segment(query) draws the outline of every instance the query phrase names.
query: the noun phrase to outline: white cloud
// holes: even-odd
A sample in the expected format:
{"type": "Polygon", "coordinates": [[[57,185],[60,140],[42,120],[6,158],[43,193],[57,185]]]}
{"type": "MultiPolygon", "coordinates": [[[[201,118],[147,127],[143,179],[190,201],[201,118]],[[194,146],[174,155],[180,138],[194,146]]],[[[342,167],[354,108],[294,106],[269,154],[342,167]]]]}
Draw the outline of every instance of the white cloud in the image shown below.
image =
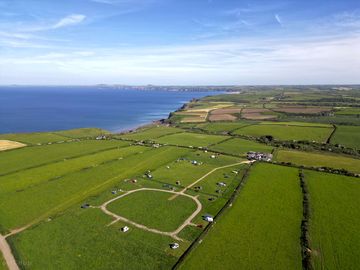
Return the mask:
{"type": "Polygon", "coordinates": [[[73,14],[65,17],[60,20],[55,24],[52,26],[51,27],[52,29],[56,29],[73,25],[76,25],[82,22],[86,19],[86,16],[81,14],[73,14]]]}
{"type": "Polygon", "coordinates": [[[278,22],[280,26],[283,26],[283,22],[281,18],[278,14],[275,14],[274,16],[276,21],[278,22]]]}

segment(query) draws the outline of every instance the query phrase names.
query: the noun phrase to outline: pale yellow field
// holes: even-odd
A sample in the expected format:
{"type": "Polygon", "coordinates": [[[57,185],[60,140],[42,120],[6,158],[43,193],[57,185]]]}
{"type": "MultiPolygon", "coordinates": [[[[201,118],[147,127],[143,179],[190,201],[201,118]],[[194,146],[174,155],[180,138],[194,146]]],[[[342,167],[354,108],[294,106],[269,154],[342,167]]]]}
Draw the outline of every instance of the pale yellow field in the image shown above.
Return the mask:
{"type": "Polygon", "coordinates": [[[0,140],[0,151],[2,151],[12,149],[18,148],[26,146],[26,144],[21,143],[13,141],[5,140],[0,140]]]}

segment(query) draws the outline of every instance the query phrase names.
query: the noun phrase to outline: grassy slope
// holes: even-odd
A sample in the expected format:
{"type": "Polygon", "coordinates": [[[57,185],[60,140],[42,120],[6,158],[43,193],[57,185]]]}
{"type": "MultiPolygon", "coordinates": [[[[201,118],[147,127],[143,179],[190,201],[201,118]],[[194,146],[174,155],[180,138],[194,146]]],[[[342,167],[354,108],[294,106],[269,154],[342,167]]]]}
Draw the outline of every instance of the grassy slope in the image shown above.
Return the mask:
{"type": "Polygon", "coordinates": [[[337,126],[337,129],[334,135],[331,140],[331,143],[344,145],[348,147],[359,149],[360,149],[360,126],[337,126]]]}
{"type": "Polygon", "coordinates": [[[80,170],[84,170],[89,168],[98,166],[104,163],[122,158],[138,153],[148,151],[150,148],[135,146],[127,147],[116,149],[106,151],[73,159],[58,162],[28,170],[24,170],[17,173],[6,175],[0,178],[0,196],[3,196],[4,194],[23,190],[34,185],[38,185],[47,181],[56,179],[58,180],[72,173],[78,172],[80,170]]]}
{"type": "Polygon", "coordinates": [[[328,167],[338,169],[345,169],[352,172],[360,173],[360,159],[358,159],[337,155],[326,154],[306,152],[295,151],[285,150],[279,150],[276,155],[276,160],[282,162],[290,162],[294,164],[299,165],[319,167],[328,167]]]}
{"type": "Polygon", "coordinates": [[[0,255],[0,270],[7,270],[6,263],[1,253],[0,255]]]}
{"type": "Polygon", "coordinates": [[[217,143],[221,141],[226,139],[227,137],[224,136],[210,135],[191,133],[180,133],[178,134],[168,135],[155,140],[161,143],[165,143],[175,145],[190,146],[194,146],[198,147],[200,146],[205,147],[215,143],[217,143]]]}
{"type": "Polygon", "coordinates": [[[303,140],[323,142],[327,140],[331,133],[333,129],[332,128],[316,127],[308,127],[277,125],[253,125],[238,129],[233,133],[243,135],[248,135],[256,137],[267,135],[272,135],[275,139],[282,140],[303,140]]]}
{"type": "Polygon", "coordinates": [[[107,216],[98,209],[90,209],[84,210],[76,208],[55,219],[50,222],[45,222],[22,233],[10,238],[12,244],[18,257],[22,261],[28,262],[30,269],[47,269],[51,270],[60,269],[74,270],[81,269],[169,269],[175,262],[177,258],[172,254],[168,246],[173,240],[167,237],[151,233],[138,229],[130,227],[130,231],[126,234],[119,231],[119,228],[125,224],[118,223],[110,227],[105,226],[111,222],[111,218],[107,216]],[[33,248],[35,247],[47,247],[45,248],[33,248]]]}
{"type": "Polygon", "coordinates": [[[41,146],[28,147],[0,153],[0,164],[1,170],[0,174],[3,174],[50,163],[53,162],[97,152],[126,145],[129,143],[118,141],[101,141],[87,140],[89,141],[84,141],[60,144],[57,144],[41,146]]]}
{"type": "Polygon", "coordinates": [[[212,269],[234,269],[235,264],[237,269],[301,269],[301,256],[299,240],[300,234],[300,225],[302,214],[301,193],[296,169],[276,166],[268,164],[258,164],[253,168],[249,178],[242,192],[233,205],[217,223],[200,245],[195,249],[185,261],[180,269],[209,269],[210,265],[212,269]]]}
{"type": "Polygon", "coordinates": [[[359,252],[360,248],[360,236],[358,232],[360,221],[360,208],[358,207],[360,203],[360,183],[358,179],[330,174],[306,171],[306,182],[308,183],[310,195],[311,215],[310,229],[311,245],[313,252],[316,269],[358,269],[360,262],[359,252]]]}
{"type": "Polygon", "coordinates": [[[196,203],[188,197],[180,196],[173,200],[168,200],[173,194],[163,192],[151,191],[140,191],[124,197],[112,203],[107,208],[114,213],[118,214],[140,224],[163,231],[175,231],[196,209],[196,203]]]}
{"type": "Polygon", "coordinates": [[[105,134],[109,132],[101,129],[95,128],[83,128],[81,129],[76,129],[63,131],[51,132],[40,132],[30,133],[8,134],[0,134],[0,139],[5,139],[17,141],[22,142],[28,144],[33,144],[53,142],[64,141],[74,138],[94,137],[100,134],[105,134]]]}
{"type": "Polygon", "coordinates": [[[255,142],[238,138],[234,138],[234,139],[229,140],[216,145],[210,147],[210,149],[230,154],[239,155],[243,155],[247,153],[248,151],[267,152],[271,152],[273,148],[264,144],[262,144],[255,142]]]}
{"type": "Polygon", "coordinates": [[[12,194],[8,193],[1,197],[0,206],[0,225],[5,229],[17,227],[44,219],[48,216],[63,210],[72,205],[80,202],[87,197],[98,193],[122,180],[135,174],[141,173],[148,169],[152,169],[167,163],[181,155],[185,154],[188,150],[163,147],[159,149],[153,149],[142,154],[133,155],[127,158],[68,175],[58,180],[52,181],[47,181],[38,185],[31,186],[20,192],[12,194]]]}

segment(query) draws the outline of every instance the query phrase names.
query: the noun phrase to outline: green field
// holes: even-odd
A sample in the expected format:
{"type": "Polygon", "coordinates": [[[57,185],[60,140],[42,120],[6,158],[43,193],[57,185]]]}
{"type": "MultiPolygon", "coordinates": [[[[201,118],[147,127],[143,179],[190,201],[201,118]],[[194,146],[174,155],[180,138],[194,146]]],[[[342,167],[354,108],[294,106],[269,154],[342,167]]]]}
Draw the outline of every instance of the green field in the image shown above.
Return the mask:
{"type": "Polygon", "coordinates": [[[178,128],[171,127],[157,126],[158,127],[154,127],[146,129],[141,129],[133,133],[124,134],[116,135],[119,137],[134,140],[150,140],[158,138],[167,135],[176,133],[183,132],[183,130],[178,128]]]}
{"type": "Polygon", "coordinates": [[[65,269],[69,270],[86,269],[170,269],[177,259],[177,254],[172,253],[168,245],[174,241],[171,238],[147,232],[130,226],[130,231],[125,234],[118,229],[125,224],[118,223],[110,227],[106,225],[113,220],[98,209],[89,209],[85,210],[77,208],[71,210],[49,222],[44,222],[28,230],[10,238],[10,240],[19,261],[25,262],[29,269],[65,269]]]}
{"type": "Polygon", "coordinates": [[[309,187],[311,212],[310,229],[312,256],[315,265],[315,269],[358,269],[360,262],[359,252],[360,248],[360,236],[358,232],[360,221],[360,211],[359,207],[360,201],[360,183],[358,179],[354,178],[310,171],[306,171],[305,175],[305,179],[309,187]]]}
{"type": "Polygon", "coordinates": [[[248,152],[250,151],[261,152],[268,152],[270,153],[272,151],[273,147],[262,144],[252,141],[242,139],[238,138],[234,138],[229,140],[228,140],[210,147],[211,150],[213,150],[229,154],[238,155],[244,155],[248,152]]]}
{"type": "Polygon", "coordinates": [[[337,129],[331,140],[331,143],[336,144],[344,145],[344,146],[357,149],[360,149],[360,126],[337,126],[337,129]]]}
{"type": "Polygon", "coordinates": [[[300,235],[300,224],[302,216],[302,202],[297,169],[283,167],[267,164],[257,164],[253,169],[243,189],[233,205],[221,218],[210,232],[196,248],[190,254],[180,268],[185,269],[220,269],[270,269],[302,269],[299,239],[300,235]]]}
{"type": "Polygon", "coordinates": [[[75,142],[60,144],[56,144],[41,146],[27,147],[10,151],[2,152],[0,154],[0,164],[1,170],[0,175],[25,169],[47,164],[58,161],[62,161],[66,159],[77,157],[123,146],[128,145],[129,143],[118,141],[102,141],[88,140],[86,141],[75,142]]]}
{"type": "Polygon", "coordinates": [[[78,129],[62,131],[52,132],[42,132],[30,133],[8,134],[0,134],[0,139],[11,140],[21,142],[27,144],[42,144],[52,142],[66,141],[70,139],[80,138],[87,137],[95,137],[101,134],[107,134],[108,132],[104,130],[96,128],[81,128],[83,129],[78,129]]]}
{"type": "Polygon", "coordinates": [[[48,216],[61,211],[72,205],[79,203],[84,199],[94,194],[96,194],[110,187],[126,178],[143,172],[149,169],[153,169],[176,159],[180,156],[185,154],[188,150],[184,149],[177,149],[169,147],[163,147],[163,148],[146,151],[142,154],[132,155],[127,158],[103,164],[100,166],[94,167],[69,174],[61,178],[48,181],[44,181],[35,185],[31,185],[20,191],[9,192],[0,196],[0,223],[2,227],[1,231],[7,230],[42,220],[48,216]]]}
{"type": "Polygon", "coordinates": [[[169,232],[176,230],[197,208],[196,203],[190,198],[183,196],[179,196],[172,200],[168,200],[174,194],[170,193],[146,190],[133,193],[122,198],[108,205],[107,209],[114,213],[140,224],[147,226],[147,227],[169,232]]]}
{"type": "Polygon", "coordinates": [[[7,270],[6,263],[2,255],[0,253],[0,270],[7,270]]]}
{"type": "Polygon", "coordinates": [[[351,172],[360,173],[360,159],[353,158],[344,156],[312,152],[305,152],[286,150],[279,150],[276,155],[276,161],[283,162],[290,162],[297,165],[311,166],[314,167],[328,167],[336,169],[345,169],[351,172]]]}
{"type": "Polygon", "coordinates": [[[239,128],[242,127],[249,125],[252,122],[248,122],[242,121],[243,122],[217,123],[212,123],[200,124],[195,127],[203,130],[217,133],[226,132],[230,132],[239,128]]]}
{"type": "Polygon", "coordinates": [[[158,142],[164,144],[178,145],[185,146],[206,147],[212,144],[218,143],[228,138],[224,136],[212,135],[211,135],[192,133],[177,133],[179,134],[168,135],[160,138],[156,140],[158,142]]]}
{"type": "Polygon", "coordinates": [[[333,128],[323,127],[314,127],[304,126],[286,125],[261,124],[257,125],[253,125],[244,127],[237,130],[232,133],[236,134],[256,137],[260,137],[265,135],[269,135],[273,136],[276,140],[305,140],[310,141],[325,142],[333,131],[333,128]]]}

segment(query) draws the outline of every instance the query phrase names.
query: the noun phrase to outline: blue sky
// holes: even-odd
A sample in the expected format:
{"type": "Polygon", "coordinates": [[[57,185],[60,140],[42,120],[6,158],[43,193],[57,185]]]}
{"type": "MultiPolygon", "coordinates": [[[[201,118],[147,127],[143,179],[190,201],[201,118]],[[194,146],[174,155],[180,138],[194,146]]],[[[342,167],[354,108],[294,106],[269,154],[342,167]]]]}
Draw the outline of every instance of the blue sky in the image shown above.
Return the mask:
{"type": "Polygon", "coordinates": [[[259,84],[287,84],[360,83],[360,0],[283,0],[266,1],[218,0],[5,0],[0,0],[0,84],[95,84],[99,83],[183,85],[197,84],[202,85],[259,84]]]}

